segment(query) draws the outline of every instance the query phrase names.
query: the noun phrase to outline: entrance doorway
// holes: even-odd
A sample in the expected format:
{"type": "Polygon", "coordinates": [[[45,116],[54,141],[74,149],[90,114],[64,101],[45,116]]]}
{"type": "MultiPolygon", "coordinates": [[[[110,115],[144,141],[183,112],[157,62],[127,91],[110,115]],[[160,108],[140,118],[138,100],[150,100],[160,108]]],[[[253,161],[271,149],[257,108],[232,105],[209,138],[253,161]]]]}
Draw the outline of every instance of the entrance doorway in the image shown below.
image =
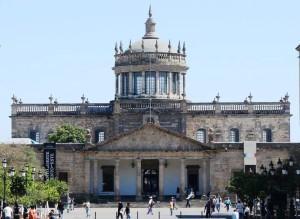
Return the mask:
{"type": "Polygon", "coordinates": [[[199,193],[199,166],[197,165],[190,165],[192,166],[187,166],[187,181],[188,189],[193,189],[194,193],[197,194],[199,193]]]}
{"type": "Polygon", "coordinates": [[[143,176],[142,177],[143,195],[150,196],[154,195],[158,195],[159,189],[159,164],[158,160],[142,160],[142,172],[143,176]]]}

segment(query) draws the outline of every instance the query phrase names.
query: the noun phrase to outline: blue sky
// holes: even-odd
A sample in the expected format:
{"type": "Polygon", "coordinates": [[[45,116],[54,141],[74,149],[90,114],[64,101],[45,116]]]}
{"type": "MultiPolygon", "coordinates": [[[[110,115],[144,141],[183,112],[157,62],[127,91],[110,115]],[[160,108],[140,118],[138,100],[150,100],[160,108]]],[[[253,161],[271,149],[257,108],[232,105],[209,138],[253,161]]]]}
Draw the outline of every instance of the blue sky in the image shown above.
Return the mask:
{"type": "MultiPolygon", "coordinates": [[[[125,47],[132,40],[140,39],[144,33],[144,26],[150,1],[138,0],[119,1],[115,0],[105,1],[53,0],[49,1],[31,0],[0,0],[0,135],[0,139],[10,138],[11,126],[9,116],[12,93],[22,99],[24,103],[47,103],[50,93],[61,102],[80,102],[80,98],[83,93],[93,102],[107,102],[114,98],[114,77],[112,69],[115,42],[122,40],[125,47]]],[[[161,39],[170,40],[177,45],[178,40],[186,41],[189,69],[187,77],[187,97],[194,102],[203,102],[212,101],[215,95],[220,91],[221,101],[243,101],[251,90],[254,101],[277,101],[288,91],[292,105],[291,136],[292,141],[300,141],[298,82],[298,62],[295,48],[300,42],[299,14],[300,1],[260,0],[217,0],[191,0],[187,1],[163,0],[152,0],[153,17],[157,23],[157,31],[161,39]]]]}

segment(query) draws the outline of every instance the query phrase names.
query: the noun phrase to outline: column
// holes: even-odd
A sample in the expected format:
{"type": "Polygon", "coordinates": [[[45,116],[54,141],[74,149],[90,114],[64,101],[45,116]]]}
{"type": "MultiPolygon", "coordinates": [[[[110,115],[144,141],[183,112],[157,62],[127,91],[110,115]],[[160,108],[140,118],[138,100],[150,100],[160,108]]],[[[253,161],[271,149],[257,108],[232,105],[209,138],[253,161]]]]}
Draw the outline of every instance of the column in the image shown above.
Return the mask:
{"type": "Polygon", "coordinates": [[[115,172],[114,187],[115,199],[118,200],[120,195],[120,182],[119,169],[119,165],[120,161],[121,160],[117,159],[115,161],[115,172]]]}
{"type": "Polygon", "coordinates": [[[159,81],[159,71],[156,71],[156,96],[160,95],[159,94],[159,88],[160,90],[159,81]]]}
{"type": "Polygon", "coordinates": [[[205,195],[208,191],[207,190],[208,187],[207,186],[207,170],[208,166],[207,168],[207,163],[206,159],[203,159],[202,162],[202,182],[203,192],[205,195]]]}
{"type": "Polygon", "coordinates": [[[128,86],[129,84],[129,91],[128,89],[129,95],[133,95],[133,82],[132,84],[133,80],[133,73],[131,72],[129,72],[129,81],[128,86]]]}
{"type": "Polygon", "coordinates": [[[94,190],[93,188],[94,194],[98,194],[98,177],[99,179],[98,174],[98,160],[94,160],[94,179],[93,177],[94,181],[94,190]]]}
{"type": "Polygon", "coordinates": [[[176,89],[176,93],[180,98],[181,94],[181,81],[180,77],[181,79],[180,72],[178,72],[176,78],[177,83],[176,81],[177,85],[176,89]]]}
{"type": "Polygon", "coordinates": [[[183,94],[183,98],[185,98],[186,94],[185,87],[185,79],[186,73],[181,74],[183,75],[183,92],[182,90],[183,94]]]}
{"type": "Polygon", "coordinates": [[[142,74],[142,94],[145,94],[145,88],[146,90],[145,81],[145,71],[143,71],[142,74]]]}
{"type": "Polygon", "coordinates": [[[142,182],[141,165],[141,159],[136,159],[136,199],[137,201],[142,200],[142,188],[141,184],[142,182]]]}
{"type": "Polygon", "coordinates": [[[85,161],[85,180],[84,178],[85,184],[85,193],[88,194],[90,193],[90,161],[91,160],[87,159],[85,161]]]}
{"type": "Polygon", "coordinates": [[[185,195],[184,192],[185,194],[185,176],[186,178],[185,169],[185,159],[183,158],[181,159],[180,172],[180,193],[181,199],[183,199],[185,195]]]}
{"type": "Polygon", "coordinates": [[[164,173],[165,165],[164,167],[165,161],[165,159],[160,159],[159,162],[159,196],[160,200],[163,200],[164,192],[164,173]]]}
{"type": "Polygon", "coordinates": [[[119,74],[114,75],[116,76],[115,82],[116,84],[115,83],[116,88],[115,86],[115,92],[116,96],[119,96],[119,74]]]}
{"type": "Polygon", "coordinates": [[[170,72],[168,72],[168,96],[170,97],[172,93],[172,73],[170,72]]]}

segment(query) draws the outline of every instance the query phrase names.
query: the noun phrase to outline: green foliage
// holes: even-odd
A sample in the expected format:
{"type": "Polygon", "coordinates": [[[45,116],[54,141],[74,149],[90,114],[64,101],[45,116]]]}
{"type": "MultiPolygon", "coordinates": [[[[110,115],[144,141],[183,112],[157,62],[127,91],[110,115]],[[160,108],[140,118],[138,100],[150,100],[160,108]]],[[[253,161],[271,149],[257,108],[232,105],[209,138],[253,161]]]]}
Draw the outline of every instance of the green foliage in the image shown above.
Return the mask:
{"type": "Polygon", "coordinates": [[[15,196],[15,200],[17,201],[17,197],[20,197],[25,195],[26,193],[26,183],[24,177],[18,176],[13,176],[15,177],[11,177],[10,186],[10,192],[15,196]]]}
{"type": "Polygon", "coordinates": [[[76,126],[68,125],[63,125],[59,127],[58,127],[54,133],[50,134],[49,133],[48,139],[50,142],[69,143],[84,143],[86,139],[86,130],[82,128],[76,126]]]}
{"type": "Polygon", "coordinates": [[[8,203],[12,204],[16,201],[21,204],[27,205],[34,205],[38,203],[45,203],[46,201],[53,202],[58,202],[61,197],[67,193],[68,187],[66,183],[58,180],[50,180],[45,182],[38,180],[34,180],[32,177],[32,167],[36,167],[36,172],[43,169],[40,163],[37,159],[37,155],[32,147],[28,146],[18,145],[0,145],[0,163],[3,158],[7,158],[7,167],[5,171],[0,165],[0,199],[3,199],[4,193],[4,186],[3,182],[4,174],[6,177],[6,199],[8,203]],[[27,174],[26,172],[27,177],[20,176],[20,170],[26,165],[24,164],[28,164],[29,168],[27,174]],[[15,176],[9,176],[9,171],[10,167],[14,167],[15,171],[15,176]]]}
{"type": "Polygon", "coordinates": [[[266,197],[266,193],[268,193],[268,185],[266,177],[264,175],[254,174],[247,174],[242,171],[234,174],[232,178],[230,180],[230,184],[227,188],[228,192],[236,193],[241,200],[247,203],[253,202],[252,201],[256,198],[262,198],[262,199],[266,197]]]}

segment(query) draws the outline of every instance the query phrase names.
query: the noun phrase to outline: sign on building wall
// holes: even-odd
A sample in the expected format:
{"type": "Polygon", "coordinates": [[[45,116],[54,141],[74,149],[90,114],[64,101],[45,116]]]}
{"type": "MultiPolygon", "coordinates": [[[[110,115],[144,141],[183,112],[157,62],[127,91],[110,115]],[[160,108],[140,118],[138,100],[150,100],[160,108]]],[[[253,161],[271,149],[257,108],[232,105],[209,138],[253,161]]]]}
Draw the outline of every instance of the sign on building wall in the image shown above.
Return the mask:
{"type": "Polygon", "coordinates": [[[44,166],[46,170],[46,180],[53,179],[56,177],[56,144],[54,143],[44,143],[44,166]]]}

